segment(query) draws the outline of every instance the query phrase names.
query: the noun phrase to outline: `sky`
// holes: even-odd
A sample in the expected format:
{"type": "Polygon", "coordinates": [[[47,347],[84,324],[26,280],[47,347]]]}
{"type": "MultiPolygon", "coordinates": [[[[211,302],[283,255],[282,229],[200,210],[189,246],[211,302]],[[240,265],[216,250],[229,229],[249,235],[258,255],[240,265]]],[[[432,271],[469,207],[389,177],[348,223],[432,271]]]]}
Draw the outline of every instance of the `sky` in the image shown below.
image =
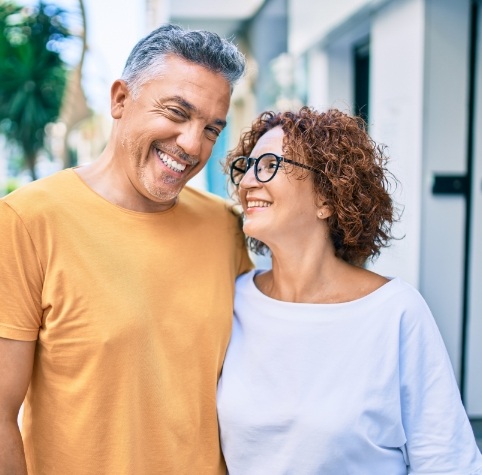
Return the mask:
{"type": "MultiPolygon", "coordinates": [[[[113,81],[121,75],[124,64],[131,49],[140,38],[146,34],[145,0],[84,0],[87,19],[87,39],[88,47],[83,70],[83,84],[89,105],[95,112],[106,113],[109,109],[109,101],[110,87],[113,81]]],[[[46,0],[46,3],[52,3],[72,12],[77,12],[79,8],[78,0],[46,0]]],[[[74,44],[62,55],[69,63],[74,64],[78,61],[80,49],[74,44]]],[[[38,0],[16,0],[19,5],[31,5],[36,4],[38,0]]]]}
{"type": "MultiPolygon", "coordinates": [[[[94,110],[105,113],[109,108],[110,87],[113,81],[121,75],[127,56],[137,41],[147,33],[145,29],[145,0],[84,0],[87,19],[87,30],[88,52],[85,60],[83,82],[89,104],[94,110]]],[[[76,4],[76,0],[57,0],[67,2],[76,4]]]]}

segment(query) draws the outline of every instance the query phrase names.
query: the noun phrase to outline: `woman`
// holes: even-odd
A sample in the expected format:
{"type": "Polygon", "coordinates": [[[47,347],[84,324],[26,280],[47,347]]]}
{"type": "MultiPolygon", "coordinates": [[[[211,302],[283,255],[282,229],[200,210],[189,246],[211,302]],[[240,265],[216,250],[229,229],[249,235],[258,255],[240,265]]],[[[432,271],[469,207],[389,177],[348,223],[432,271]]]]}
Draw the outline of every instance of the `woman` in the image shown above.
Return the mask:
{"type": "Polygon", "coordinates": [[[390,180],[384,153],[367,135],[363,122],[334,109],[322,114],[306,107],[295,113],[263,113],[242,136],[237,147],[226,160],[244,212],[244,229],[255,252],[271,251],[272,270],[255,270],[238,278],[233,333],[219,384],[218,405],[222,446],[230,475],[314,475],[482,474],[482,459],[461,401],[447,353],[430,311],[418,292],[399,278],[387,278],[364,269],[363,264],[389,243],[395,211],[388,191],[390,180]]]}

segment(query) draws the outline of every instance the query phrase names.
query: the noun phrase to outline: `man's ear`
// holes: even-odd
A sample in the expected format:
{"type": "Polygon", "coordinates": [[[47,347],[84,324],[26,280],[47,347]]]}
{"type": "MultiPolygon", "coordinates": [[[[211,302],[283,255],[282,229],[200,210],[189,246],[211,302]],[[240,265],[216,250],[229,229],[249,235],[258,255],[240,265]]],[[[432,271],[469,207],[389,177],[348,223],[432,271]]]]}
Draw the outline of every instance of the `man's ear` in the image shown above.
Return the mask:
{"type": "Polygon", "coordinates": [[[128,97],[130,93],[126,83],[122,80],[118,79],[112,84],[111,91],[111,116],[115,119],[120,119],[124,113],[125,102],[128,97]]]}

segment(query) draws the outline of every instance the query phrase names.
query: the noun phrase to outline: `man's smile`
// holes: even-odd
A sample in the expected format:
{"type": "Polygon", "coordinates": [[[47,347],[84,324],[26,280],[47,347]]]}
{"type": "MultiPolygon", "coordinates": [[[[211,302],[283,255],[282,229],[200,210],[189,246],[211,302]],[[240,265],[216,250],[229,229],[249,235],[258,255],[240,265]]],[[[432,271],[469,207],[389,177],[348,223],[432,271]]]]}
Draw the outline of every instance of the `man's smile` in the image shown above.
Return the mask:
{"type": "Polygon", "coordinates": [[[174,171],[179,172],[183,172],[186,168],[187,165],[179,162],[175,160],[170,156],[164,153],[160,150],[156,148],[156,150],[157,154],[160,159],[166,166],[174,171]]]}

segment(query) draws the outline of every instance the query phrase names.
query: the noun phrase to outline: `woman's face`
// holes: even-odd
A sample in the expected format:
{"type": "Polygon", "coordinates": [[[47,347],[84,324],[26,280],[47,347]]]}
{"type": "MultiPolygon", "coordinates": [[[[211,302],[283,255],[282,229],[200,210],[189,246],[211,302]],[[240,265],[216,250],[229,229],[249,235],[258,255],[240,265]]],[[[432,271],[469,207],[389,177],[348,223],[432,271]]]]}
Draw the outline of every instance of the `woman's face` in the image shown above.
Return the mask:
{"type": "MultiPolygon", "coordinates": [[[[280,245],[301,244],[304,236],[312,230],[319,229],[319,222],[310,172],[306,172],[295,166],[282,162],[274,178],[265,184],[257,181],[254,174],[254,165],[250,168],[241,181],[239,187],[239,194],[245,215],[243,230],[247,235],[263,242],[273,251],[273,246],[280,245]],[[304,175],[304,179],[297,179],[300,175],[304,175]]],[[[283,140],[284,134],[280,126],[270,130],[261,137],[251,153],[251,157],[256,158],[265,153],[270,152],[283,157],[283,140]]],[[[301,160],[296,157],[288,157],[297,162],[301,160]]]]}

